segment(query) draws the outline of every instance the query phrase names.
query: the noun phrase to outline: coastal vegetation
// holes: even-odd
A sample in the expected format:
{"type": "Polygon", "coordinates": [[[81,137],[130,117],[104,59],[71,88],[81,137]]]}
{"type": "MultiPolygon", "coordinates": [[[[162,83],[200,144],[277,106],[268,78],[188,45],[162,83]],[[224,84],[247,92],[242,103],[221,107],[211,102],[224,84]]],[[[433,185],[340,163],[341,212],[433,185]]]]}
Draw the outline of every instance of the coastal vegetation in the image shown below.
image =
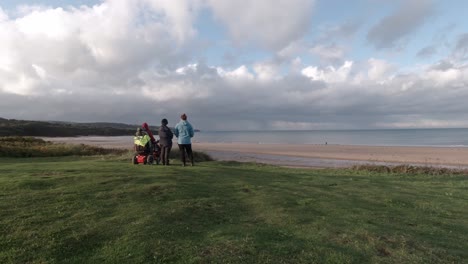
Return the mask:
{"type": "MultiPolygon", "coordinates": [[[[38,138],[30,137],[23,137],[17,136],[15,137],[0,137],[0,157],[14,157],[18,158],[23,157],[49,157],[72,156],[85,156],[108,155],[120,156],[123,159],[130,160],[134,153],[132,150],[126,149],[113,149],[81,144],[75,144],[55,143],[38,138]]],[[[198,162],[205,161],[212,161],[213,159],[206,153],[197,151],[193,151],[194,161],[198,162]]],[[[173,149],[170,154],[170,159],[179,159],[180,153],[178,149],[173,149]]]]}
{"type": "Polygon", "coordinates": [[[467,201],[468,176],[462,173],[427,174],[416,171],[373,171],[369,168],[310,170],[278,167],[252,163],[222,162],[198,162],[195,167],[181,167],[178,159],[174,159],[171,166],[154,166],[132,165],[126,154],[113,153],[109,155],[56,157],[0,158],[0,263],[438,263],[461,263],[468,258],[466,234],[468,230],[467,201]]]}
{"type": "Polygon", "coordinates": [[[381,173],[408,174],[413,174],[436,175],[468,175],[468,170],[459,168],[436,167],[426,166],[419,166],[404,164],[400,165],[393,166],[377,165],[356,165],[351,167],[352,170],[372,172],[381,173]]]}
{"type": "Polygon", "coordinates": [[[85,156],[100,155],[115,154],[119,155],[128,152],[127,150],[119,149],[110,149],[87,145],[81,144],[77,145],[58,143],[53,143],[39,138],[29,137],[18,137],[0,137],[0,157],[46,157],[69,156],[85,156]]]}

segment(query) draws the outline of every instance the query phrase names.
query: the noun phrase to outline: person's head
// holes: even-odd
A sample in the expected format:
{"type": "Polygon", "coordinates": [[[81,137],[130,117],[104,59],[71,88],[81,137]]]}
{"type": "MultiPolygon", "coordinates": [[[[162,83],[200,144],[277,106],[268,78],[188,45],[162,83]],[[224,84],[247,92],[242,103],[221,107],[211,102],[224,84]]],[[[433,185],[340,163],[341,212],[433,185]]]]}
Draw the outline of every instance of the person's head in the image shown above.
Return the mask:
{"type": "Polygon", "coordinates": [[[161,124],[163,125],[167,125],[168,124],[168,120],[165,118],[161,120],[161,124]]]}
{"type": "Polygon", "coordinates": [[[186,119],[187,121],[187,116],[184,112],[181,116],[181,119],[185,121],[186,119]]]}
{"type": "Polygon", "coordinates": [[[139,127],[138,126],[136,133],[136,135],[142,135],[142,129],[139,127]]]}

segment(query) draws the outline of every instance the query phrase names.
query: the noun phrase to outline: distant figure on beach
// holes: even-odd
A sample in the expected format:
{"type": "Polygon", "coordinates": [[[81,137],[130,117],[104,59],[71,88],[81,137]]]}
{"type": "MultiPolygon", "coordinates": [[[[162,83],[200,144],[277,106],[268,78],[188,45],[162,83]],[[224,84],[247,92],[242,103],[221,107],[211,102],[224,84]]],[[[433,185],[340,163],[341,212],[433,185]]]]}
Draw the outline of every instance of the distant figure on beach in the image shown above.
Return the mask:
{"type": "Polygon", "coordinates": [[[192,166],[194,166],[194,163],[192,150],[191,139],[194,135],[194,130],[192,126],[187,120],[187,116],[185,113],[181,115],[181,119],[179,123],[175,126],[174,134],[178,139],[178,144],[180,152],[182,162],[182,166],[186,166],[186,157],[185,153],[187,153],[187,155],[190,160],[192,166]]]}
{"type": "Polygon", "coordinates": [[[169,121],[165,118],[161,120],[161,125],[158,131],[159,139],[160,137],[159,143],[161,147],[161,154],[162,164],[168,166],[169,164],[169,157],[172,146],[173,133],[172,132],[167,126],[169,121]]]}

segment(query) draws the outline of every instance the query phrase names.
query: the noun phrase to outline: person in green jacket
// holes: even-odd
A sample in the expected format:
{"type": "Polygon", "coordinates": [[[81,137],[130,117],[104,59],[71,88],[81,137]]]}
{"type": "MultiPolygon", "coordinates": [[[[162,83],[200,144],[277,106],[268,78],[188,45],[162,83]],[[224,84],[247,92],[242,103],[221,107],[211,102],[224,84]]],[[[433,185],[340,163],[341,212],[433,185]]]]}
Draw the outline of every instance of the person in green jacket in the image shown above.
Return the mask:
{"type": "Polygon", "coordinates": [[[142,152],[148,153],[150,152],[150,148],[151,140],[147,133],[143,131],[142,130],[141,128],[137,128],[137,132],[135,133],[134,140],[134,149],[138,154],[142,152]]]}

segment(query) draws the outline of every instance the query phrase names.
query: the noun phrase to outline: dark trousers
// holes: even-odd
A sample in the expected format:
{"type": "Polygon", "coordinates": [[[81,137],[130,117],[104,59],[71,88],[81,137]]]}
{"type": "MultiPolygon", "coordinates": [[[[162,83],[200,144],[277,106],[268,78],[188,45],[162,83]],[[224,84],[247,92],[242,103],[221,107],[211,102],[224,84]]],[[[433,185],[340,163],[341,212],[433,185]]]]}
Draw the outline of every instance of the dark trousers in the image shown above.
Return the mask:
{"type": "Polygon", "coordinates": [[[180,152],[182,162],[185,166],[186,162],[186,157],[185,153],[187,153],[187,155],[192,165],[194,164],[193,160],[192,145],[190,144],[178,144],[180,152]]]}
{"type": "Polygon", "coordinates": [[[172,146],[161,146],[161,156],[162,164],[165,165],[169,165],[169,157],[172,146]]]}

